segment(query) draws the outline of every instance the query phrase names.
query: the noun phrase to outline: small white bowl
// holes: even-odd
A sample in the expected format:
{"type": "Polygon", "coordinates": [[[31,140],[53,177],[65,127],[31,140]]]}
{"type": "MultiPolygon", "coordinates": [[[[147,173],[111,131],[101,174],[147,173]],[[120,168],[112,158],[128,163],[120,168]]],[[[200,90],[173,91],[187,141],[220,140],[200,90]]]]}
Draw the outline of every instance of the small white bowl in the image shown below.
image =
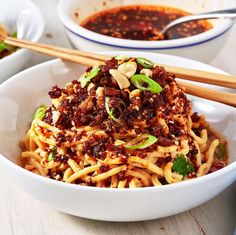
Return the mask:
{"type": "MultiPolygon", "coordinates": [[[[0,171],[5,173],[9,179],[26,192],[41,201],[60,211],[85,218],[110,221],[138,221],[159,218],[179,213],[188,210],[201,204],[209,200],[221,192],[233,182],[236,178],[236,109],[225,105],[194,97],[191,98],[193,102],[193,110],[206,115],[207,120],[211,126],[227,137],[229,150],[230,164],[224,168],[205,176],[187,181],[170,185],[166,185],[159,187],[152,187],[132,189],[97,188],[93,187],[76,185],[60,182],[37,175],[28,171],[17,165],[20,153],[18,145],[29,125],[36,107],[43,103],[49,104],[48,92],[53,85],[58,84],[61,88],[68,82],[74,79],[78,79],[86,67],[72,63],[66,63],[59,60],[54,60],[33,67],[16,75],[0,85],[0,171]]],[[[139,56],[146,57],[156,62],[164,64],[176,65],[216,72],[223,72],[215,68],[198,62],[183,58],[159,54],[136,52],[119,52],[122,54],[128,54],[135,57],[139,56]]]]}
{"type": "MultiPolygon", "coordinates": [[[[42,16],[38,8],[32,1],[28,0],[9,0],[11,1],[0,0],[0,21],[6,28],[9,33],[12,33],[16,31],[20,33],[19,37],[30,40],[35,42],[39,40],[43,34],[44,28],[44,21],[42,16]],[[22,19],[23,14],[29,18],[22,19]],[[21,16],[20,23],[19,20],[21,16]]],[[[25,49],[20,49],[8,56],[0,60],[0,83],[4,81],[11,76],[23,69],[27,62],[30,58],[31,52],[25,49]]]]}
{"type": "Polygon", "coordinates": [[[143,50],[151,52],[156,52],[181,56],[207,62],[214,58],[223,47],[229,34],[229,31],[233,24],[232,20],[216,20],[212,21],[214,28],[208,31],[191,37],[173,40],[157,41],[142,41],[121,39],[107,36],[93,32],[82,27],[76,23],[73,17],[73,13],[77,10],[79,11],[79,21],[81,22],[86,18],[96,12],[106,9],[119,6],[128,5],[146,4],[170,6],[182,9],[192,13],[196,13],[210,11],[225,8],[235,7],[235,1],[233,0],[224,1],[218,0],[213,1],[199,0],[185,0],[181,1],[175,0],[131,0],[127,1],[121,0],[70,0],[60,0],[58,7],[58,15],[65,28],[67,34],[73,45],[78,49],[90,51],[121,50],[143,50]]]}

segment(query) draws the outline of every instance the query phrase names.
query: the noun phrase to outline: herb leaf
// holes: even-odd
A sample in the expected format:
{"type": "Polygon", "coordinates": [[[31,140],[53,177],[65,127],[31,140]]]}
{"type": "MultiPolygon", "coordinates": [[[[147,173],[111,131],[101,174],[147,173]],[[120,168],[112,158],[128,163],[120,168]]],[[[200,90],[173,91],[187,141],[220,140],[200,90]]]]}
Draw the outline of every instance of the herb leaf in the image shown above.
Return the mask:
{"type": "Polygon", "coordinates": [[[173,169],[173,170],[181,175],[185,176],[187,174],[195,171],[194,165],[187,159],[182,154],[180,155],[174,160],[173,169]]]}

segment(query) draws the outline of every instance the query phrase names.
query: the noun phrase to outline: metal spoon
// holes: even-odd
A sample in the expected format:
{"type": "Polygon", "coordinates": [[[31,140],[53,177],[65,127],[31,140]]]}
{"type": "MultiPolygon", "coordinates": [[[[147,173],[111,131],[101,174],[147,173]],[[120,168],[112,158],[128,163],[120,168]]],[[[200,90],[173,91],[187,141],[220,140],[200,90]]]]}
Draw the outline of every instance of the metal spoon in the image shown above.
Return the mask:
{"type": "Polygon", "coordinates": [[[165,35],[168,30],[174,26],[175,26],[182,23],[194,20],[208,19],[223,18],[236,19],[236,8],[231,8],[233,9],[228,9],[217,11],[208,12],[200,14],[193,15],[187,16],[182,17],[173,21],[163,28],[160,33],[163,35],[165,35]]]}

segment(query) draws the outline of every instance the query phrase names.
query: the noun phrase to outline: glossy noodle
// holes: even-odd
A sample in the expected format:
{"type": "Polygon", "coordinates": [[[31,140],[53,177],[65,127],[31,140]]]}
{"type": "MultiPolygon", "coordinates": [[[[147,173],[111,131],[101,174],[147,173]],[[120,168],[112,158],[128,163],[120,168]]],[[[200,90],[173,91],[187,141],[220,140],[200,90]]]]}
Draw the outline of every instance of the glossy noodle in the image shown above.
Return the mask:
{"type": "Polygon", "coordinates": [[[153,62],[143,58],[130,58],[126,56],[119,56],[107,61],[105,65],[87,68],[86,72],[78,79],[66,84],[65,88],[53,87],[49,93],[51,103],[49,107],[41,106],[37,109],[30,127],[26,134],[21,157],[24,168],[40,175],[64,182],[81,185],[116,188],[130,188],[154,186],[158,187],[162,185],[175,183],[202,176],[224,167],[227,163],[226,141],[210,129],[204,117],[192,112],[191,102],[187,99],[183,88],[179,87],[173,74],[169,73],[162,67],[156,66],[153,62]]]}

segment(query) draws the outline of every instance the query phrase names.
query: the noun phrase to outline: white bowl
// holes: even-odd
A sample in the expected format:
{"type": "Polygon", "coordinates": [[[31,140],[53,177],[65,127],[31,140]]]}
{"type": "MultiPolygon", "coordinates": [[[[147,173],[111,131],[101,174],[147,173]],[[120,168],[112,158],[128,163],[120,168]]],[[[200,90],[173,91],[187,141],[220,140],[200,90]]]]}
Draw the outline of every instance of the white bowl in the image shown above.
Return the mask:
{"type": "MultiPolygon", "coordinates": [[[[44,30],[44,21],[42,16],[38,8],[29,0],[9,0],[11,1],[0,0],[0,21],[6,28],[8,32],[12,33],[16,31],[20,33],[19,37],[33,41],[38,41],[42,35],[44,30]],[[29,18],[18,21],[23,15],[22,14],[29,18]],[[27,16],[32,16],[30,18],[27,16]]],[[[23,69],[27,62],[30,58],[31,52],[25,49],[19,49],[14,53],[0,60],[0,83],[4,81],[11,76],[23,69]]]]}
{"type": "MultiPolygon", "coordinates": [[[[236,178],[236,109],[225,105],[193,97],[193,109],[201,114],[205,114],[210,125],[226,136],[228,140],[229,153],[230,157],[230,164],[224,168],[208,175],[195,179],[171,185],[165,185],[161,187],[152,187],[132,189],[123,189],[99,188],[69,184],[42,177],[28,171],[17,165],[20,150],[17,143],[22,139],[25,132],[28,127],[35,109],[39,105],[43,103],[49,103],[49,98],[47,94],[51,87],[56,84],[62,87],[69,81],[74,79],[78,79],[86,67],[70,63],[66,63],[59,60],[54,60],[35,66],[16,75],[0,85],[0,171],[6,173],[7,177],[19,187],[32,196],[58,210],[74,215],[92,219],[112,221],[133,221],[148,220],[172,215],[195,207],[209,200],[221,192],[233,182],[236,178]]],[[[141,56],[146,57],[154,61],[167,64],[178,65],[217,72],[223,72],[215,68],[195,61],[172,56],[138,52],[125,52],[133,56],[141,56]]]]}
{"type": "Polygon", "coordinates": [[[207,62],[215,57],[223,47],[227,39],[231,27],[233,23],[231,20],[216,20],[212,21],[214,27],[209,31],[187,38],[163,41],[144,41],[120,39],[99,34],[86,29],[78,25],[73,18],[73,14],[77,8],[79,12],[79,21],[81,22],[86,18],[95,12],[113,7],[121,6],[123,5],[142,4],[163,5],[175,7],[194,13],[205,12],[225,8],[235,7],[235,0],[229,0],[225,1],[217,0],[212,1],[202,0],[151,0],[95,0],[60,0],[58,7],[58,15],[72,44],[77,48],[81,50],[93,51],[118,50],[124,49],[127,50],[145,50],[151,52],[156,52],[181,56],[207,62]]]}

